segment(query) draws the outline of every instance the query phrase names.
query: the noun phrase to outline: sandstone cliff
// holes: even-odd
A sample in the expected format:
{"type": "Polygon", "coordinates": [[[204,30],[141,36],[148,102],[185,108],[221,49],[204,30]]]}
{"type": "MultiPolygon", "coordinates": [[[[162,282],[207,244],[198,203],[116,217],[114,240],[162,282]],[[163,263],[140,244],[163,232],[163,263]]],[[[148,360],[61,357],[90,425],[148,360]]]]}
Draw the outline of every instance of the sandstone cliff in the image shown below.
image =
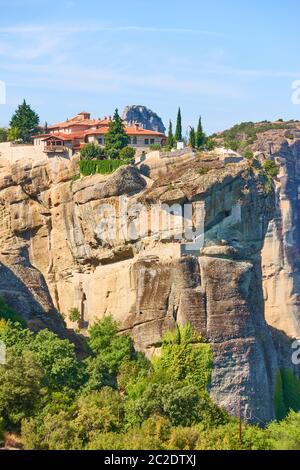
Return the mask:
{"type": "Polygon", "coordinates": [[[272,131],[261,134],[254,146],[255,150],[259,152],[261,156],[274,159],[280,167],[280,173],[276,185],[276,214],[269,227],[263,251],[264,295],[265,299],[266,317],[269,324],[293,337],[300,338],[300,238],[299,221],[300,207],[299,203],[300,171],[299,163],[300,159],[300,131],[296,128],[288,133],[284,131],[272,131]]]}
{"type": "Polygon", "coordinates": [[[274,216],[274,193],[266,191],[264,175],[250,168],[247,161],[226,165],[217,154],[188,155],[179,157],[166,157],[140,169],[130,166],[121,168],[111,176],[98,175],[76,180],[76,162],[50,160],[46,163],[23,162],[16,166],[0,163],[0,293],[25,316],[32,328],[49,327],[64,334],[64,324],[61,315],[66,315],[73,306],[80,310],[84,327],[107,314],[111,314],[120,322],[122,331],[130,332],[138,348],[150,356],[158,351],[163,331],[188,321],[212,343],[214,358],[211,395],[231,412],[236,413],[239,400],[244,418],[252,422],[265,422],[274,418],[273,401],[275,372],[281,364],[290,366],[288,357],[280,353],[282,341],[274,330],[274,339],[264,317],[261,260],[261,252],[270,221],[274,216]],[[194,226],[194,213],[205,204],[204,245],[198,243],[201,238],[180,241],[176,239],[183,220],[194,226]],[[155,206],[160,217],[146,230],[144,224],[137,230],[141,214],[149,221],[151,210],[155,206]],[[161,215],[169,213],[172,228],[167,237],[160,223],[161,215]],[[184,218],[175,211],[187,203],[193,208],[190,216],[184,218]],[[114,227],[117,221],[118,231],[113,233],[111,223],[114,227]]]}

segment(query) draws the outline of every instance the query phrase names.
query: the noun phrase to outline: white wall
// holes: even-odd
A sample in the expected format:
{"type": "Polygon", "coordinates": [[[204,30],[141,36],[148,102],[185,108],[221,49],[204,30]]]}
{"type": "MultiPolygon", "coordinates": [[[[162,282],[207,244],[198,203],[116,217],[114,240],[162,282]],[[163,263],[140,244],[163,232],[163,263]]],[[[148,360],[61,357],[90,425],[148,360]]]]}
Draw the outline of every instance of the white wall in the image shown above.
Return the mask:
{"type": "MultiPolygon", "coordinates": [[[[154,141],[154,144],[161,144],[162,139],[161,137],[153,136],[146,137],[144,136],[137,136],[137,144],[132,144],[131,142],[130,146],[134,148],[142,148],[149,149],[151,144],[151,139],[155,140],[154,141]],[[148,139],[148,145],[146,144],[145,143],[145,139],[148,139]]],[[[98,138],[102,138],[103,146],[104,144],[105,135],[93,136],[95,135],[89,135],[88,138],[88,142],[98,142],[98,138]]],[[[132,138],[131,136],[131,140],[132,142],[132,138]]]]}

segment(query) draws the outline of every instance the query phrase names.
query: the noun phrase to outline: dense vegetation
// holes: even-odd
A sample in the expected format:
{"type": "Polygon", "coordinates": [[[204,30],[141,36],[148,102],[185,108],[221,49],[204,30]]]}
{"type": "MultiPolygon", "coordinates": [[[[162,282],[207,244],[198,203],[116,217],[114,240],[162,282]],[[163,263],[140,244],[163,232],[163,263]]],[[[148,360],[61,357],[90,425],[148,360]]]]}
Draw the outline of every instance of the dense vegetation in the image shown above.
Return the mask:
{"type": "Polygon", "coordinates": [[[212,138],[222,138],[224,141],[224,146],[229,149],[242,152],[247,151],[247,147],[252,145],[257,139],[258,134],[263,133],[270,130],[287,130],[287,138],[293,138],[293,134],[289,132],[295,125],[295,121],[288,122],[284,122],[280,120],[275,122],[264,121],[260,123],[248,122],[243,122],[234,126],[218,135],[213,135],[212,138]]]}
{"type": "MultiPolygon", "coordinates": [[[[265,430],[252,426],[243,425],[241,440],[237,420],[230,417],[212,401],[208,393],[212,364],[212,357],[210,345],[188,325],[166,334],[163,340],[161,355],[150,361],[142,354],[136,352],[129,337],[117,335],[118,325],[108,316],[90,328],[86,348],[86,357],[79,360],[75,353],[74,345],[47,330],[34,334],[16,321],[15,312],[11,310],[11,321],[3,301],[0,316],[4,311],[5,319],[0,320],[0,338],[7,346],[7,363],[0,366],[0,438],[4,431],[20,435],[25,449],[107,449],[170,449],[178,450],[201,449],[271,449],[283,448],[300,449],[300,415],[292,411],[282,423],[273,423],[265,430]]],[[[284,372],[280,387],[285,406],[288,406],[287,391],[288,383],[294,383],[289,373],[284,372]]]]}
{"type": "Polygon", "coordinates": [[[123,160],[82,160],[79,162],[80,172],[83,176],[86,176],[96,174],[109,174],[113,172],[122,166],[129,164],[129,161],[123,160]]]}

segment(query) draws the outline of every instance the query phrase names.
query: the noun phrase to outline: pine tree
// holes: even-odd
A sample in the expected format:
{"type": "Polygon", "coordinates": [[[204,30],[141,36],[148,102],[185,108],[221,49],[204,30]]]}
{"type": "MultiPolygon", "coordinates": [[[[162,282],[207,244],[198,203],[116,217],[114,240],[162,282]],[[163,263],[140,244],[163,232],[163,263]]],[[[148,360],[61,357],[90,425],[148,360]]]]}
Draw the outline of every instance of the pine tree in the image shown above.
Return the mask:
{"type": "Polygon", "coordinates": [[[182,141],[182,122],[181,111],[180,106],[178,111],[177,118],[176,128],[175,137],[175,141],[179,142],[182,141]]]}
{"type": "Polygon", "coordinates": [[[196,135],[195,130],[192,126],[190,129],[189,138],[189,145],[193,148],[197,147],[196,146],[196,135]]]}
{"type": "Polygon", "coordinates": [[[174,142],[173,129],[171,120],[170,119],[169,126],[167,142],[167,146],[171,149],[173,148],[174,144],[174,142]]]}
{"type": "Polygon", "coordinates": [[[205,139],[205,135],[203,131],[202,125],[202,121],[201,116],[199,119],[197,131],[196,136],[196,146],[198,149],[202,147],[204,145],[205,139]]]}
{"type": "Polygon", "coordinates": [[[118,113],[118,109],[116,109],[114,115],[113,120],[109,124],[109,129],[106,135],[105,140],[105,153],[108,158],[114,159],[118,159],[120,151],[128,145],[129,140],[128,136],[125,131],[125,127],[121,118],[118,113]]]}
{"type": "Polygon", "coordinates": [[[20,138],[22,142],[26,143],[31,141],[31,136],[39,132],[38,131],[39,117],[37,113],[31,109],[30,105],[28,105],[24,99],[22,104],[18,106],[17,110],[16,110],[11,119],[10,124],[11,128],[19,129],[20,134],[20,138]]]}

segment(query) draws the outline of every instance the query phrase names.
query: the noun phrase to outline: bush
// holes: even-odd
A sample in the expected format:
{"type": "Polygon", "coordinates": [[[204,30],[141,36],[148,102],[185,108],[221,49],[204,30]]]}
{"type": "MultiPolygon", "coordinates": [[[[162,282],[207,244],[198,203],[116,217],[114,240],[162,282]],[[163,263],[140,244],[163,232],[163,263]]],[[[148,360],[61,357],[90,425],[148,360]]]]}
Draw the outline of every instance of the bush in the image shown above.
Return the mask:
{"type": "Polygon", "coordinates": [[[252,151],[248,150],[244,152],[244,158],[249,159],[247,160],[252,160],[254,157],[254,153],[252,151]]]}
{"type": "Polygon", "coordinates": [[[134,159],[136,152],[137,151],[133,148],[128,146],[120,150],[119,155],[120,160],[126,161],[127,160],[129,161],[134,159]]]}
{"type": "Polygon", "coordinates": [[[12,430],[18,429],[23,419],[32,415],[41,404],[42,394],[42,371],[32,353],[26,351],[20,356],[15,356],[13,347],[7,350],[7,360],[5,365],[0,365],[0,414],[4,419],[6,427],[12,430]]]}
{"type": "Polygon", "coordinates": [[[269,437],[269,444],[273,449],[278,450],[300,450],[300,413],[290,412],[287,418],[279,423],[274,422],[269,425],[266,432],[269,437]]]}
{"type": "Polygon", "coordinates": [[[205,148],[209,151],[214,150],[217,146],[218,145],[216,141],[215,140],[211,138],[207,138],[206,142],[205,143],[205,148]]]}
{"type": "Polygon", "coordinates": [[[121,166],[128,165],[128,161],[118,160],[82,160],[79,162],[80,172],[83,176],[87,176],[97,174],[111,174],[121,166]]]}
{"type": "Polygon", "coordinates": [[[263,165],[263,167],[268,176],[272,178],[276,178],[278,176],[279,170],[278,166],[276,164],[273,160],[266,160],[263,165]]]}
{"type": "Polygon", "coordinates": [[[80,313],[78,309],[79,308],[72,308],[69,312],[69,320],[72,322],[79,322],[80,320],[80,313]]]}
{"type": "Polygon", "coordinates": [[[236,140],[225,140],[224,147],[229,150],[238,151],[240,146],[239,142],[236,140]]]}
{"type": "Polygon", "coordinates": [[[98,159],[102,156],[104,155],[104,151],[102,147],[99,145],[95,143],[87,143],[80,151],[80,155],[82,160],[89,160],[98,159]]]}
{"type": "Polygon", "coordinates": [[[0,128],[0,143],[8,141],[7,140],[7,136],[8,132],[7,129],[3,128],[0,128]]]}
{"type": "Polygon", "coordinates": [[[150,146],[150,150],[153,151],[160,151],[162,148],[163,147],[159,144],[151,144],[150,146]]]}

